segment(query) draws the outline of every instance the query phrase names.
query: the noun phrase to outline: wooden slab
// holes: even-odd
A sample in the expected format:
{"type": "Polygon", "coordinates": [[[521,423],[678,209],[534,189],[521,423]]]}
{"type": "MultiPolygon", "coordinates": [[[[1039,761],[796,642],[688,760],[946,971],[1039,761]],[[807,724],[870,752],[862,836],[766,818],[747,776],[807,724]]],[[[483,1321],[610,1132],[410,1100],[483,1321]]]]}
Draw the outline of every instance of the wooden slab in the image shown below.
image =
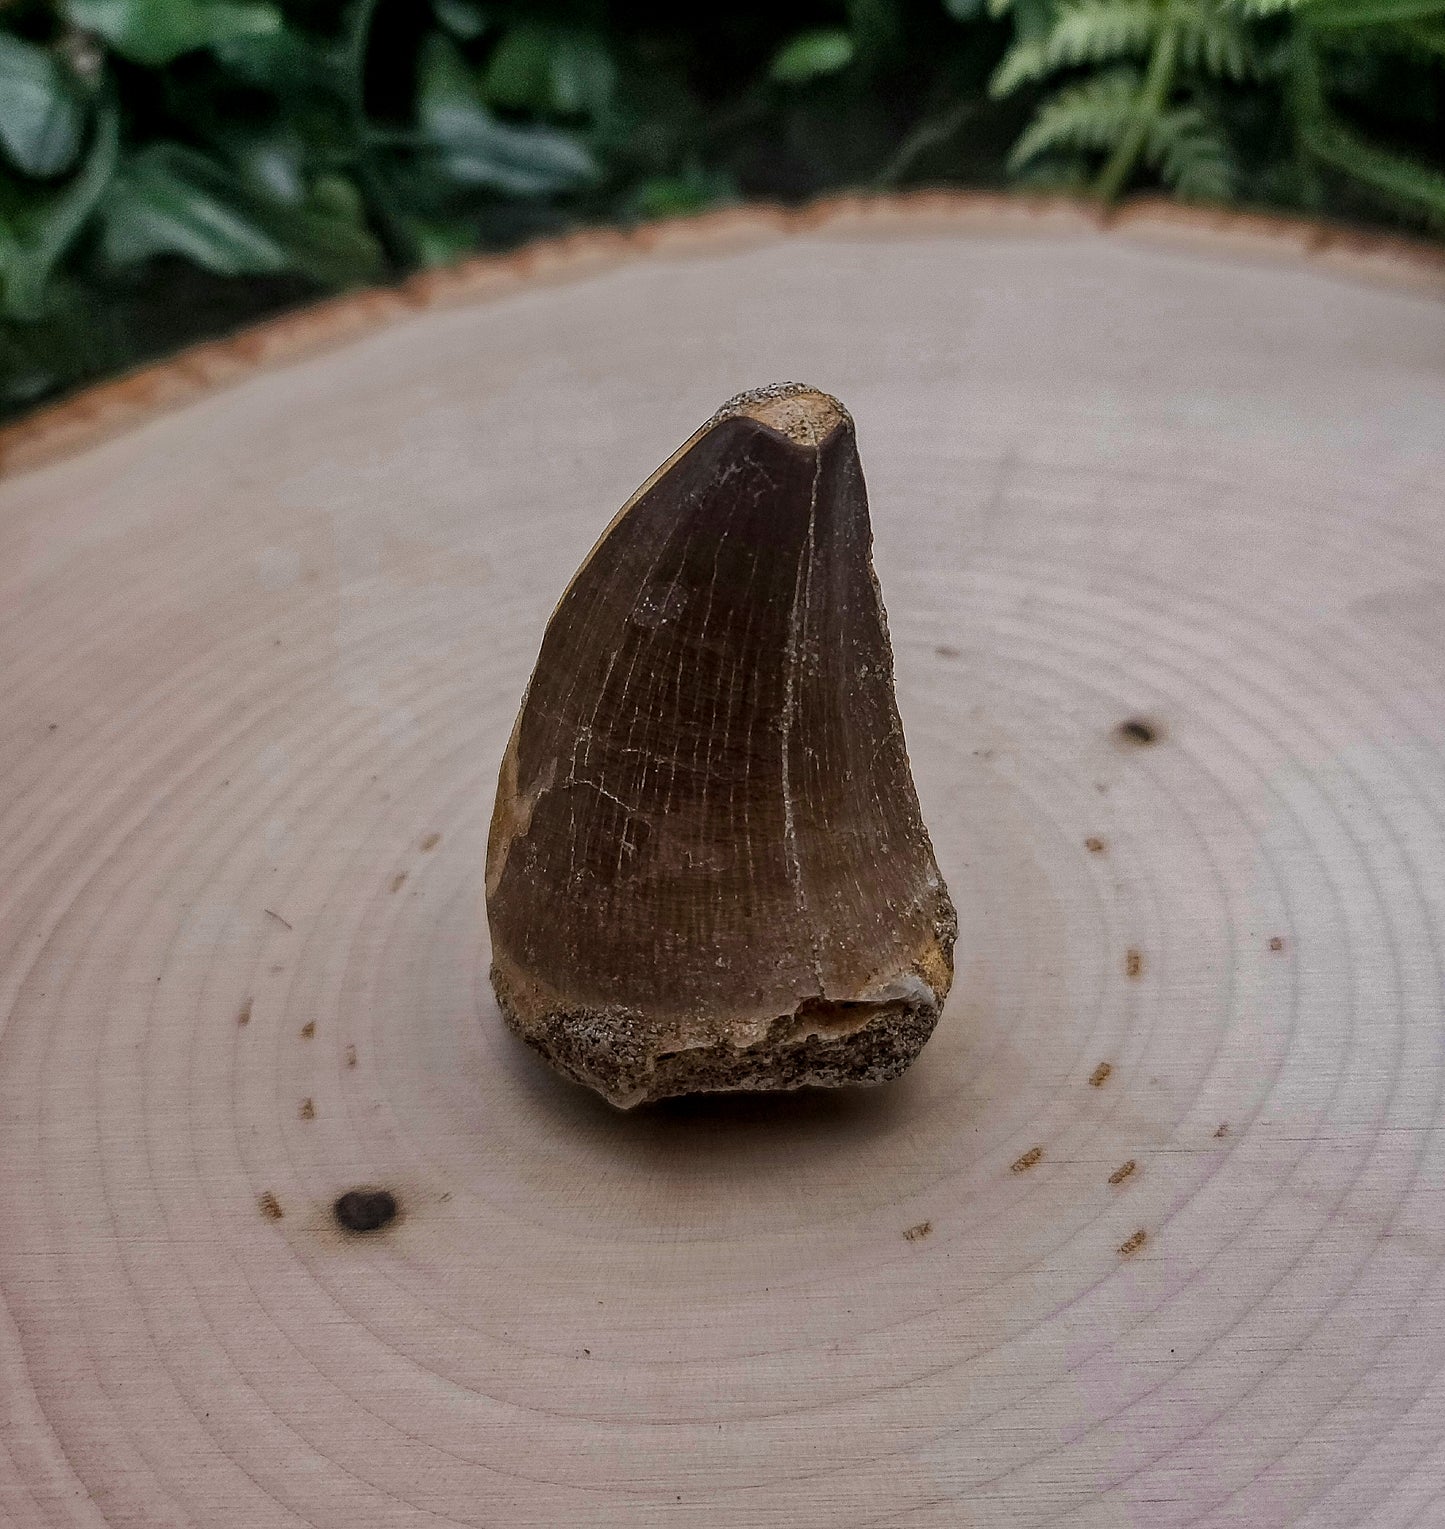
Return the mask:
{"type": "Polygon", "coordinates": [[[629,240],[604,235],[325,308],[85,397],[5,435],[0,527],[0,1521],[11,1526],[751,1526],[1399,1528],[1445,1521],[1445,528],[1445,278],[1430,257],[1286,226],[1138,212],[1108,231],[1067,205],[928,198],[834,205],[801,221],[750,212],[629,240]],[[497,764],[551,604],[614,509],[725,397],[782,378],[836,392],[856,416],[918,790],[961,917],[959,976],[940,1031],[905,1081],[872,1093],[681,1103],[624,1116],[551,1076],[503,1032],[488,989],[481,860],[497,764]],[[336,1227],[332,1200],[359,1184],[392,1190],[401,1217],[366,1237],[336,1227]]]}

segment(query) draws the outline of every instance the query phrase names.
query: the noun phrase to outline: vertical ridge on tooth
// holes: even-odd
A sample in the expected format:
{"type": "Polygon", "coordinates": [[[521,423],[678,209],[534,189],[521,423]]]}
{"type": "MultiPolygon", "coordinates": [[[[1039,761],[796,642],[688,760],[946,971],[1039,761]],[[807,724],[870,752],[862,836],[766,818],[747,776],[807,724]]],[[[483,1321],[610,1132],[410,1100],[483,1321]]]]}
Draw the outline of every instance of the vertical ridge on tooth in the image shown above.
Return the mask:
{"type": "Polygon", "coordinates": [[[904,1070],[930,1035],[951,979],[955,916],[922,823],[895,701],[886,619],[871,561],[871,525],[852,419],[834,398],[798,384],[782,384],[733,398],[623,508],[581,566],[553,614],[502,765],[488,851],[487,888],[495,989],[507,1023],[562,1071],[624,1106],[685,1091],[881,1081],[904,1070]]]}

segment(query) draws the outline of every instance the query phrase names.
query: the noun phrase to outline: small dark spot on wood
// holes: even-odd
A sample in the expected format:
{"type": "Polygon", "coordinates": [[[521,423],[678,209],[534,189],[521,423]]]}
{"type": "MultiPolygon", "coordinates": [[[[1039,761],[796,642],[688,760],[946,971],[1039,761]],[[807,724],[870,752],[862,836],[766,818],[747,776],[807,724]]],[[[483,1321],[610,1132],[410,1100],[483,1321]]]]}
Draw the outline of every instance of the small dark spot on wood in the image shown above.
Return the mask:
{"type": "Polygon", "coordinates": [[[1162,734],[1162,727],[1156,722],[1140,717],[1131,717],[1120,723],[1116,730],[1116,735],[1121,741],[1131,745],[1144,746],[1153,744],[1158,741],[1162,734]]]}
{"type": "Polygon", "coordinates": [[[285,971],[285,964],[273,964],[269,969],[272,974],[279,974],[285,971]]]}
{"type": "Polygon", "coordinates": [[[1086,838],[1084,842],[1087,850],[1094,854],[1103,854],[1107,848],[1104,840],[1098,837],[1092,836],[1086,838]]]}
{"type": "Polygon", "coordinates": [[[266,1218],[274,1220],[282,1219],[284,1213],[278,1199],[272,1191],[268,1190],[261,1193],[258,1198],[258,1205],[261,1212],[266,1218]]]}
{"type": "Polygon", "coordinates": [[[396,874],[393,878],[390,887],[391,894],[397,893],[406,882],[408,873],[403,871],[396,874]]]}
{"type": "Polygon", "coordinates": [[[1146,1230],[1140,1229],[1134,1233],[1119,1247],[1118,1252],[1125,1257],[1131,1256],[1145,1246],[1148,1235],[1146,1230]]]}
{"type": "Polygon", "coordinates": [[[590,1348],[584,1347],[582,1351],[584,1355],[590,1357],[590,1348]]]}
{"type": "Polygon", "coordinates": [[[1100,1088],[1107,1082],[1113,1071],[1113,1065],[1106,1061],[1099,1064],[1090,1076],[1088,1081],[1091,1087],[1100,1088]]]}
{"type": "Polygon", "coordinates": [[[1034,1146],[1027,1151],[1011,1164],[1010,1171],[1016,1174],[1022,1173],[1030,1169],[1040,1161],[1043,1155],[1043,1146],[1034,1146]]]}
{"type": "Polygon", "coordinates": [[[335,1201],[333,1209],[336,1220],[346,1230],[359,1233],[366,1233],[378,1230],[393,1221],[398,1213],[398,1202],[391,1192],[384,1189],[366,1187],[348,1190],[335,1201]]]}
{"type": "Polygon", "coordinates": [[[1127,977],[1136,978],[1141,975],[1143,968],[1143,956],[1137,949],[1131,949],[1126,952],[1125,963],[1125,970],[1127,977]]]}
{"type": "Polygon", "coordinates": [[[237,1015],[237,1024],[240,1026],[246,1026],[251,1022],[253,1007],[253,999],[248,998],[242,1006],[237,1015]]]}
{"type": "Polygon", "coordinates": [[[346,1048],[345,1055],[346,1066],[353,1069],[357,1064],[357,1047],[353,1044],[349,1044],[346,1048]]]}
{"type": "Polygon", "coordinates": [[[1268,947],[1271,952],[1281,952],[1284,948],[1284,941],[1282,937],[1278,936],[1272,936],[1268,943],[1268,947]]]}
{"type": "Polygon", "coordinates": [[[264,908],[264,912],[288,930],[292,930],[294,926],[278,913],[269,908],[264,908]]]}
{"type": "Polygon", "coordinates": [[[440,842],[442,837],[440,833],[434,831],[426,835],[420,842],[419,847],[421,851],[428,852],[434,849],[440,842]]]}
{"type": "Polygon", "coordinates": [[[1229,1124],[1226,1122],[1220,1125],[1214,1134],[1215,1139],[1222,1139],[1228,1136],[1230,1129],[1229,1124]]]}
{"type": "Polygon", "coordinates": [[[1109,1175],[1108,1183],[1113,1186],[1121,1184],[1136,1172],[1137,1165],[1136,1161],[1132,1159],[1127,1161],[1109,1175]]]}
{"type": "Polygon", "coordinates": [[[58,730],[59,724],[55,722],[48,723],[48,731],[53,732],[58,730]]]}
{"type": "Polygon", "coordinates": [[[955,659],[961,657],[961,650],[956,647],[949,645],[938,645],[935,649],[936,656],[946,659],[955,659]]]}
{"type": "Polygon", "coordinates": [[[926,1220],[904,1230],[903,1237],[910,1242],[920,1241],[928,1237],[932,1231],[932,1225],[931,1220],[926,1220]]]}
{"type": "Polygon", "coordinates": [[[299,1110],[299,1115],[302,1120],[310,1120],[314,1119],[316,1115],[316,1111],[313,1099],[309,1097],[302,1100],[299,1110]]]}
{"type": "Polygon", "coordinates": [[[315,1021],[308,1021],[300,1030],[301,1037],[305,1039],[310,1039],[314,1037],[316,1029],[315,1021]]]}

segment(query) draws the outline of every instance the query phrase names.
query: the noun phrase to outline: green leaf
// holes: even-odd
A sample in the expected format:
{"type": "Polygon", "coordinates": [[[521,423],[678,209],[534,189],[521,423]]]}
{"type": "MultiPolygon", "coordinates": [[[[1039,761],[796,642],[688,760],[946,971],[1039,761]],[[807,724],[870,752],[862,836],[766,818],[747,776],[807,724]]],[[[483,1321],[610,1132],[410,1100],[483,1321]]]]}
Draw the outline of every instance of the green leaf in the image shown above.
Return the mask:
{"type": "Polygon", "coordinates": [[[485,12],[470,0],[432,0],[433,10],[440,24],[455,36],[464,40],[471,40],[481,35],[488,24],[485,12]]]}
{"type": "Polygon", "coordinates": [[[1426,20],[1445,16],[1445,0],[1308,0],[1299,7],[1299,18],[1313,27],[1337,29],[1426,20]]]}
{"type": "Polygon", "coordinates": [[[1162,12],[1149,0],[1076,0],[1059,8],[1052,29],[1042,38],[1020,42],[1006,55],[990,83],[991,94],[1003,96],[1025,82],[1038,79],[1061,68],[1140,55],[1147,51],[1162,24],[1162,12]]]}
{"type": "Polygon", "coordinates": [[[310,105],[323,93],[338,93],[344,86],[344,72],[331,52],[294,30],[284,27],[268,33],[226,37],[212,43],[210,49],[219,64],[235,79],[285,98],[304,97],[310,105]]]}
{"type": "Polygon", "coordinates": [[[263,0],[64,0],[65,12],[74,25],[99,34],[124,58],[151,67],[159,67],[186,53],[241,38],[270,35],[282,29],[280,10],[263,0]]]}
{"type": "Polygon", "coordinates": [[[589,152],[569,134],[538,125],[520,126],[497,120],[480,100],[474,80],[453,44],[439,34],[433,34],[424,45],[417,105],[419,123],[449,175],[458,184],[483,187],[520,197],[540,196],[578,188],[594,180],[598,170],[589,152]]]}
{"type": "Polygon", "coordinates": [[[3,275],[3,312],[12,318],[34,319],[44,312],[47,305],[47,285],[57,265],[90,219],[114,177],[119,141],[118,113],[112,100],[102,99],[92,140],[80,170],[58,191],[47,197],[43,204],[9,229],[0,221],[0,271],[3,275]]]}
{"type": "Polygon", "coordinates": [[[363,201],[355,185],[341,175],[320,177],[312,186],[303,202],[294,206],[257,206],[254,216],[284,246],[290,267],[324,286],[347,287],[375,280],[384,273],[385,260],[378,242],[367,227],[363,201]]]}
{"type": "Polygon", "coordinates": [[[1210,4],[1195,4],[1178,11],[1175,23],[1178,33],[1180,62],[1187,68],[1200,68],[1217,77],[1241,82],[1261,73],[1251,40],[1236,18],[1210,4]]]}
{"type": "Polygon", "coordinates": [[[118,114],[112,101],[104,99],[96,116],[95,131],[82,166],[61,189],[9,221],[0,219],[0,271],[5,289],[2,305],[6,317],[32,321],[46,311],[50,276],[87,223],[114,175],[119,139],[118,114]]]}
{"type": "Polygon", "coordinates": [[[0,141],[19,170],[38,178],[49,178],[64,172],[74,160],[80,145],[84,113],[74,79],[51,52],[0,32],[0,141]]]}
{"type": "Polygon", "coordinates": [[[595,116],[606,108],[616,83],[616,68],[605,41],[595,33],[537,23],[523,23],[508,29],[492,53],[482,83],[482,93],[487,101],[498,106],[546,114],[595,116]]]}
{"type": "Polygon", "coordinates": [[[1010,13],[1013,17],[1015,36],[1019,38],[1035,39],[1042,38],[1052,27],[1056,10],[1056,0],[987,0],[988,15],[998,18],[1010,13]]]}
{"type": "Polygon", "coordinates": [[[990,93],[998,98],[1026,84],[1061,69],[1146,55],[1165,26],[1177,33],[1180,61],[1187,67],[1200,67],[1217,76],[1240,81],[1258,72],[1250,41],[1237,19],[1204,0],[1162,9],[1152,0],[1070,0],[1059,7],[1050,31],[1040,37],[1022,39],[1009,50],[989,84],[990,93]]]}
{"type": "Polygon", "coordinates": [[[799,34],[783,46],[774,57],[769,67],[770,78],[780,83],[798,84],[841,71],[852,61],[854,53],[853,38],[842,29],[820,29],[799,34]]]}
{"type": "Polygon", "coordinates": [[[1199,201],[1224,201],[1233,190],[1233,171],[1228,150],[1222,138],[1196,107],[1186,106],[1164,112],[1151,123],[1144,150],[1145,161],[1157,167],[1164,182],[1186,199],[1199,201]]]}
{"type": "Polygon", "coordinates": [[[103,252],[116,265],[132,264],[162,254],[178,255],[220,275],[235,276],[294,271],[326,286],[341,287],[376,278],[383,268],[382,252],[365,224],[361,199],[350,182],[339,176],[323,177],[303,193],[294,177],[249,182],[206,154],[182,145],[160,142],[137,152],[123,168],[104,204],[103,252]]]}
{"type": "Polygon", "coordinates": [[[1307,120],[1302,125],[1302,139],[1309,152],[1336,170],[1369,187],[1387,199],[1422,214],[1433,224],[1445,227],[1445,175],[1435,168],[1379,147],[1335,119],[1327,117],[1317,121],[1307,120]]]}
{"type": "Polygon", "coordinates": [[[238,171],[243,181],[261,196],[283,204],[298,204],[306,199],[306,153],[299,136],[282,121],[266,129],[257,131],[227,130],[214,135],[215,144],[238,171]]]}
{"type": "Polygon", "coordinates": [[[507,30],[491,55],[481,86],[482,92],[488,101],[502,107],[546,111],[551,103],[549,28],[525,23],[507,30]]]}
{"type": "Polygon", "coordinates": [[[477,231],[471,220],[424,217],[413,215],[404,220],[413,247],[422,264],[432,267],[449,264],[475,250],[478,240],[477,231]]]}
{"type": "Polygon", "coordinates": [[[973,20],[983,13],[985,0],[943,0],[944,11],[954,20],[964,22],[973,20]]]}
{"type": "Polygon", "coordinates": [[[692,214],[736,197],[737,189],[730,177],[719,171],[706,169],[694,163],[680,174],[651,177],[640,184],[633,195],[632,206],[640,216],[654,218],[692,214]]]}
{"type": "Polygon", "coordinates": [[[1005,54],[988,85],[989,94],[996,98],[1003,97],[1026,83],[1042,78],[1051,72],[1055,66],[1050,62],[1046,38],[1018,40],[1005,54]]]}
{"type": "Polygon", "coordinates": [[[222,169],[198,152],[179,145],[159,143],[141,150],[124,166],[104,204],[103,252],[116,265],[132,264],[160,254],[176,254],[218,274],[230,276],[279,272],[288,265],[285,249],[244,210],[222,169]]]}
{"type": "Polygon", "coordinates": [[[1102,152],[1115,146],[1136,123],[1140,107],[1141,78],[1133,68],[1117,68],[1062,89],[1044,103],[1009,155],[1010,168],[1018,168],[1043,152],[1060,149],[1079,149],[1102,152]]]}

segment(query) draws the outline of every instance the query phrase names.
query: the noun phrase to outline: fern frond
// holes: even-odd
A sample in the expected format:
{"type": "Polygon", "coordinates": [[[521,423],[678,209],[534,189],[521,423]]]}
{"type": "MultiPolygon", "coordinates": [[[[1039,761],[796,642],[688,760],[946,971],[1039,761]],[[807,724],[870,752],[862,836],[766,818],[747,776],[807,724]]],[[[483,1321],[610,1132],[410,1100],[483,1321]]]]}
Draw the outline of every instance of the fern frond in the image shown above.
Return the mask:
{"type": "Polygon", "coordinates": [[[1005,54],[989,83],[988,89],[991,96],[997,98],[1007,95],[1023,83],[1037,79],[1049,72],[1051,66],[1047,60],[1047,38],[1039,39],[1023,39],[1013,44],[1005,54]]]}
{"type": "Polygon", "coordinates": [[[1035,80],[1059,68],[1108,62],[1146,53],[1163,20],[1163,12],[1150,0],[1072,0],[1058,9],[1052,28],[1044,37],[1017,43],[1004,58],[989,85],[994,96],[1005,95],[1025,82],[1035,80]]]}
{"type": "Polygon", "coordinates": [[[1222,137],[1197,107],[1183,106],[1161,113],[1151,124],[1144,151],[1145,160],[1158,169],[1163,181],[1182,196],[1190,200],[1221,201],[1229,197],[1233,189],[1234,177],[1230,154],[1222,137]]]}
{"type": "Polygon", "coordinates": [[[1234,0],[1234,8],[1242,15],[1248,18],[1257,19],[1274,16],[1287,12],[1297,11],[1310,4],[1310,0],[1234,0]]]}
{"type": "Polygon", "coordinates": [[[1009,166],[1015,170],[1049,149],[1082,149],[1103,152],[1115,146],[1138,119],[1141,79],[1138,70],[1125,67],[1105,71],[1079,83],[1061,89],[1041,105],[1034,119],[1016,143],[1009,157],[1009,166]]]}
{"type": "Polygon", "coordinates": [[[1261,72],[1256,52],[1246,29],[1235,16],[1207,0],[1195,0],[1189,5],[1176,5],[1173,9],[1173,18],[1179,34],[1179,60],[1185,68],[1202,70],[1212,76],[1226,78],[1237,82],[1258,76],[1261,72]]]}

